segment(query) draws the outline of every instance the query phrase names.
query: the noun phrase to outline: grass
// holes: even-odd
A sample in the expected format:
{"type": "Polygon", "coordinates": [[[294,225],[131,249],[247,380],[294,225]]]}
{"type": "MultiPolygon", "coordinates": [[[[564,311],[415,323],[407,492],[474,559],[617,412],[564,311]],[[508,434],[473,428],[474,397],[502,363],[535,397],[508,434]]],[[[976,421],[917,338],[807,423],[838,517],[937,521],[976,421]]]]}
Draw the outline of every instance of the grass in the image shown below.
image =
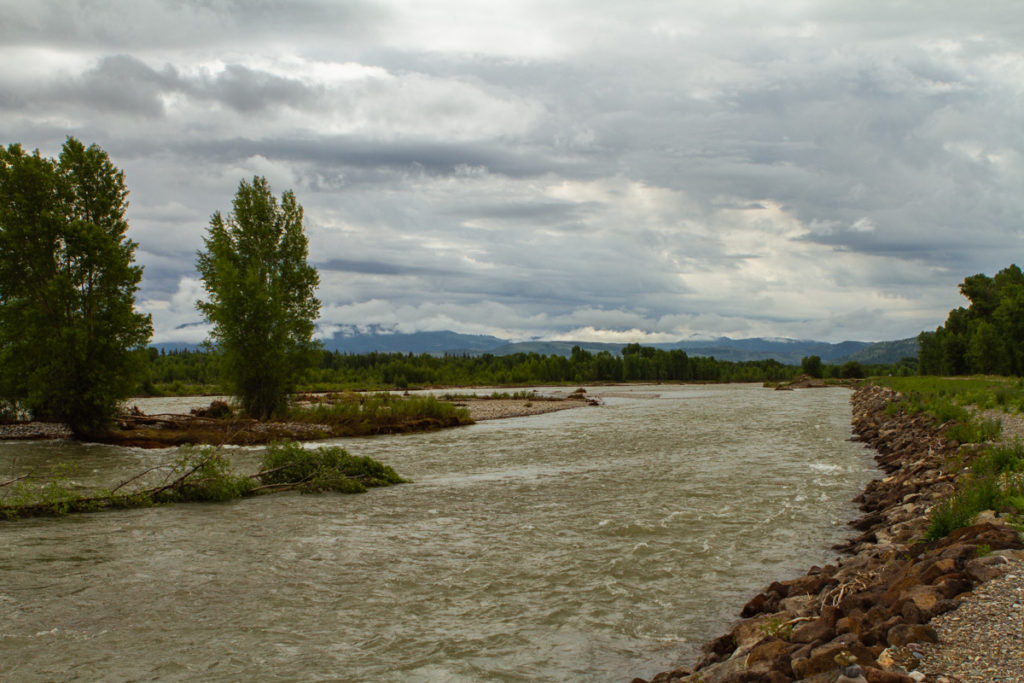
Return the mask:
{"type": "Polygon", "coordinates": [[[495,390],[489,394],[463,393],[455,393],[449,392],[442,395],[441,398],[446,401],[467,400],[562,400],[554,397],[548,397],[539,395],[535,390],[519,390],[512,392],[495,390]]]}
{"type": "Polygon", "coordinates": [[[972,524],[979,513],[986,510],[1004,511],[1017,515],[1024,513],[1024,444],[1017,442],[1011,445],[997,445],[986,449],[971,463],[970,470],[960,481],[957,495],[933,507],[925,535],[925,540],[935,540],[943,537],[956,529],[972,524]]]}
{"type": "Polygon", "coordinates": [[[334,435],[360,435],[414,431],[467,424],[472,422],[467,410],[439,400],[433,396],[421,396],[403,397],[384,392],[366,395],[348,393],[330,395],[324,400],[308,406],[297,406],[290,408],[284,417],[286,421],[330,426],[334,435]]]}
{"type": "Polygon", "coordinates": [[[905,377],[886,377],[872,378],[874,383],[892,388],[902,393],[909,404],[926,406],[936,402],[962,406],[971,405],[983,410],[997,409],[1012,413],[1024,411],[1024,379],[989,376],[981,376],[950,378],[927,376],[909,376],[905,377]]]}

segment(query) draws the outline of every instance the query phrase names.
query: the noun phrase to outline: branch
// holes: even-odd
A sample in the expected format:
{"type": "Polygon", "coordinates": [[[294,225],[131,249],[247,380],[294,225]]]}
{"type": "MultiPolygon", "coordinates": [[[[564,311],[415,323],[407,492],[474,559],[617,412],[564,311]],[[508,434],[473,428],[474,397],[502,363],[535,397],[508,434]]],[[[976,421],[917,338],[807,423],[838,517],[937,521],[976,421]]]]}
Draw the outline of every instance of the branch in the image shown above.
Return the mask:
{"type": "Polygon", "coordinates": [[[30,474],[26,474],[16,478],[6,481],[0,483],[0,487],[4,487],[15,483],[19,481],[23,480],[32,476],[30,472],[30,474]]]}
{"type": "Polygon", "coordinates": [[[140,473],[122,482],[111,490],[110,493],[112,494],[128,484],[139,479],[150,472],[171,467],[170,465],[158,465],[147,469],[140,473]]]}

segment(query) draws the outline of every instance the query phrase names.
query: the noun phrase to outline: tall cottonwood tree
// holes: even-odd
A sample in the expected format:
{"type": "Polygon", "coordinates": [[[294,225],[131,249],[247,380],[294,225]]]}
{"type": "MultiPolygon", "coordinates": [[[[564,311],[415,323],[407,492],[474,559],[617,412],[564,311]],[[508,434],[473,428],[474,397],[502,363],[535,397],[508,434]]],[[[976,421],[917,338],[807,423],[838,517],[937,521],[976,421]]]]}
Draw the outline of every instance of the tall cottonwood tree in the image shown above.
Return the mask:
{"type": "Polygon", "coordinates": [[[303,210],[291,191],[283,193],[278,204],[265,178],[255,176],[251,182],[241,181],[233,201],[233,210],[226,219],[219,211],[212,216],[205,241],[206,250],[198,253],[197,267],[208,296],[196,305],[213,326],[210,343],[219,351],[223,377],[247,413],[262,420],[281,410],[299,375],[317,359],[318,344],[311,339],[321,303],[314,296],[319,280],[317,271],[307,263],[308,243],[303,226],[303,210]]]}
{"type": "Polygon", "coordinates": [[[967,308],[961,307],[951,310],[944,325],[931,332],[922,332],[919,337],[920,374],[994,374],[1024,376],[1024,271],[1014,263],[991,277],[979,274],[964,278],[959,290],[971,302],[967,308]]]}
{"type": "Polygon", "coordinates": [[[29,411],[34,418],[65,421],[79,435],[102,427],[115,413],[118,401],[130,395],[140,369],[140,355],[132,352],[147,343],[152,331],[150,317],[134,312],[134,299],[143,270],[133,262],[136,244],[126,237],[127,190],[122,172],[112,164],[107,154],[96,145],[86,147],[75,138],[68,138],[58,159],[43,158],[38,151],[28,155],[17,143],[0,150],[0,399],[29,411]]]}

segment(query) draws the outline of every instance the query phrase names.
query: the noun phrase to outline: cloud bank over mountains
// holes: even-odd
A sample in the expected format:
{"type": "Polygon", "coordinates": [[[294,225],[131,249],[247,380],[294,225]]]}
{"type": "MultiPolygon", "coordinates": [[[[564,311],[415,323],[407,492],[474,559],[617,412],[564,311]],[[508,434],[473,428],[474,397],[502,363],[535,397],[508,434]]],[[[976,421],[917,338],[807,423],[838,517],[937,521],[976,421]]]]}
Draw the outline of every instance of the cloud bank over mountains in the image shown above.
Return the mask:
{"type": "Polygon", "coordinates": [[[0,139],[55,155],[68,134],[102,145],[127,175],[131,229],[145,273],[138,305],[155,316],[156,341],[198,341],[205,334],[192,303],[203,294],[192,264],[212,212],[228,210],[239,179],[264,174],[277,192],[292,188],[305,208],[311,260],[321,271],[322,333],[343,325],[382,326],[403,332],[445,329],[500,337],[654,342],[701,336],[882,340],[904,338],[934,327],[961,301],[955,287],[967,274],[995,272],[1020,258],[1024,188],[1024,37],[1016,2],[803,3],[603,2],[406,2],[401,0],[171,3],[158,0],[0,2],[0,139]]]}

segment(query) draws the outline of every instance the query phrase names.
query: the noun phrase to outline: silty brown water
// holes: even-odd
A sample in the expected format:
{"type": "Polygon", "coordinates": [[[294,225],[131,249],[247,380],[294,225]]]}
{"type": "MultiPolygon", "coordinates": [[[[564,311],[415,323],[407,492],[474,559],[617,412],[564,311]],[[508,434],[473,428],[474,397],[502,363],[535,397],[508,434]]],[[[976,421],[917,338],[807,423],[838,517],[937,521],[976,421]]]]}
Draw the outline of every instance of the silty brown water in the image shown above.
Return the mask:
{"type": "MultiPolygon", "coordinates": [[[[419,435],[337,440],[353,453],[383,460],[416,483],[355,496],[282,494],[224,504],[188,505],[0,523],[0,681],[86,680],[437,681],[630,680],[691,660],[699,642],[719,634],[757,587],[832,559],[828,546],[849,535],[845,522],[856,514],[850,500],[874,474],[869,452],[849,439],[849,392],[839,389],[775,392],[751,385],[616,388],[606,405],[419,435]]],[[[77,461],[83,483],[108,483],[176,455],[175,451],[149,451],[74,444],[0,443],[0,473],[19,471],[41,462],[77,461]]],[[[238,468],[254,468],[257,451],[231,449],[238,468]]]]}

